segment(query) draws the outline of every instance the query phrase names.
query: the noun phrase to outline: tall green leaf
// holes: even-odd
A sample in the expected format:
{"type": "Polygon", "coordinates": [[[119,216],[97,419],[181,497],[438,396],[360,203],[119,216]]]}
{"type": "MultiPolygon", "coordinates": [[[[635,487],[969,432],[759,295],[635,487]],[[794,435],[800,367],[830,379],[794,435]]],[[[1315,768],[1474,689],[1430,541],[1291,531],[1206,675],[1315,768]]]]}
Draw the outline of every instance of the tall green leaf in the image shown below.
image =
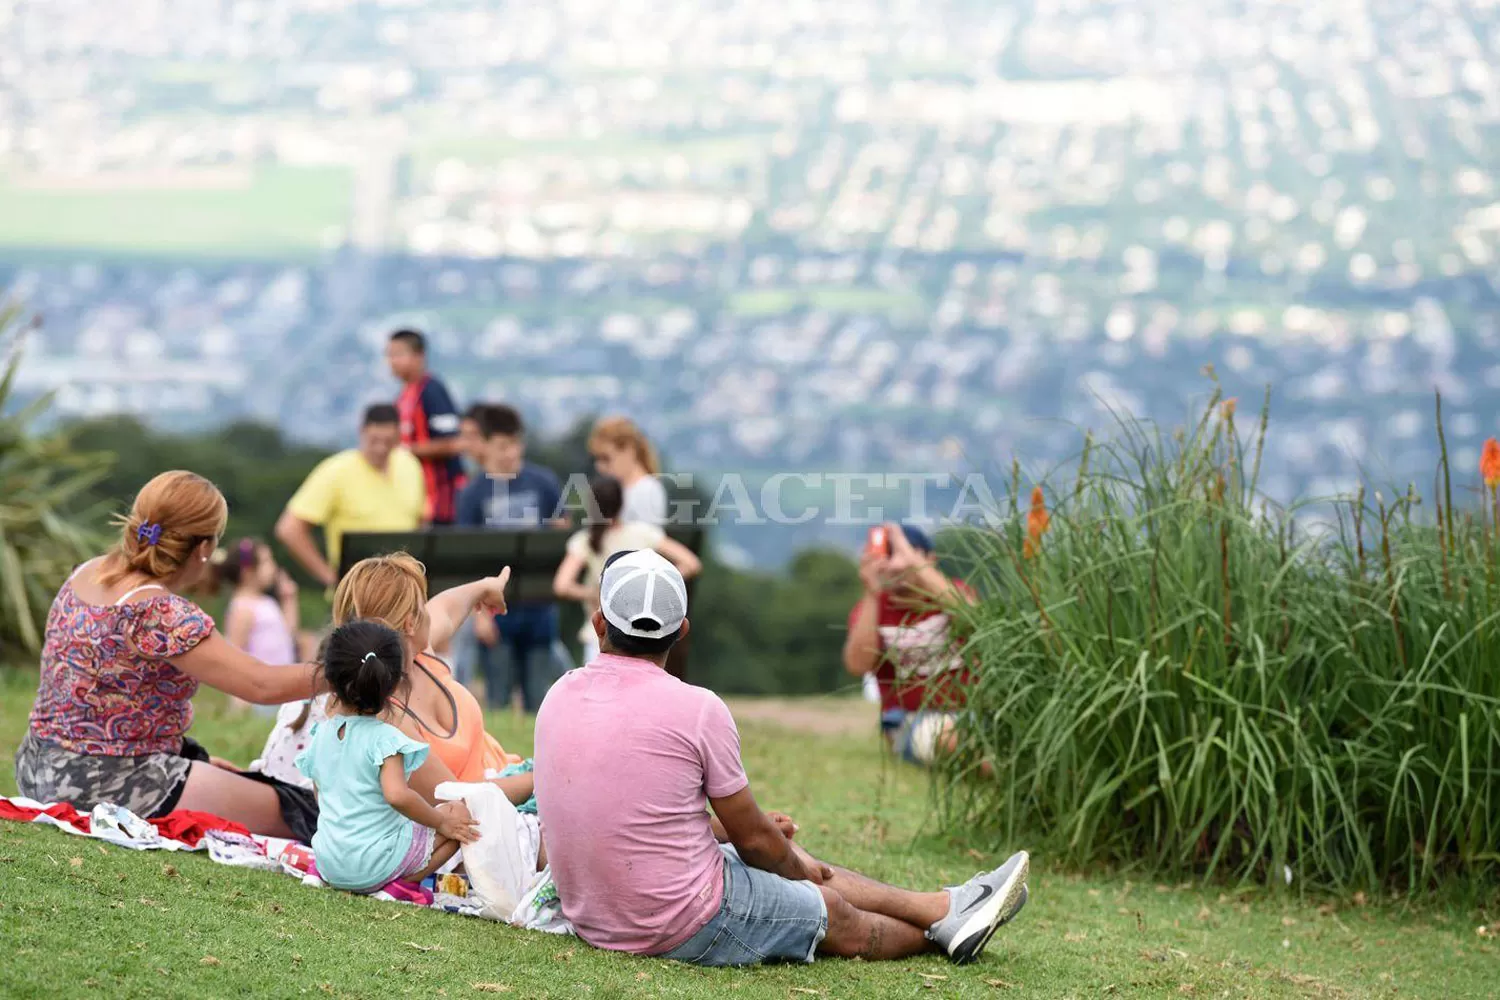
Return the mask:
{"type": "Polygon", "coordinates": [[[23,355],[21,310],[13,305],[0,306],[0,403],[0,662],[5,662],[7,649],[34,653],[39,649],[42,623],[50,597],[75,564],[98,550],[99,540],[71,522],[72,507],[108,470],[110,457],[96,453],[78,453],[67,434],[33,429],[51,401],[45,396],[22,405],[14,400],[23,355]]]}

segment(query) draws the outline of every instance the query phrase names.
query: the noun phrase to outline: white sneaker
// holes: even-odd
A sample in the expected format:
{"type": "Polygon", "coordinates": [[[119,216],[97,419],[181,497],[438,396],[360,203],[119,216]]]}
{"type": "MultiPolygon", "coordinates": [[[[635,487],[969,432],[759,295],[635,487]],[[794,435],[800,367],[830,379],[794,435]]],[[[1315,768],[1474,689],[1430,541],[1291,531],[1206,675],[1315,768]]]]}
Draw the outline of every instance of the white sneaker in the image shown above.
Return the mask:
{"type": "Polygon", "coordinates": [[[955,964],[968,964],[979,957],[996,930],[1018,914],[1028,899],[1029,854],[1022,850],[1013,855],[999,869],[978,875],[962,885],[948,889],[950,900],[950,913],[927,931],[927,938],[941,945],[955,964]]]}

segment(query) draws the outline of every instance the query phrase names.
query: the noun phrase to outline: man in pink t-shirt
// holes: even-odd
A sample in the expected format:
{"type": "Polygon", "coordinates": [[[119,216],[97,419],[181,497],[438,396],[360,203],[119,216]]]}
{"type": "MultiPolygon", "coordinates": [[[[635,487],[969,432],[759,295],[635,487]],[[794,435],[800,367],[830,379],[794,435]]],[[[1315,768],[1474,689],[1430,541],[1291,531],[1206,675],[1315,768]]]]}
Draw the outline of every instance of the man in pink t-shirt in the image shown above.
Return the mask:
{"type": "Polygon", "coordinates": [[[674,643],[689,632],[685,586],[677,570],[657,553],[645,550],[617,554],[604,566],[594,623],[602,655],[555,683],[537,714],[535,745],[536,793],[546,846],[564,913],[583,940],[597,947],[708,965],[742,965],[770,961],[812,961],[816,953],[890,960],[940,948],[959,964],[977,959],[997,927],[1014,917],[1026,901],[1029,858],[1024,851],[960,886],[925,894],[894,888],[815,859],[788,839],[795,827],[787,817],[760,811],[741,763],[737,729],[727,707],[713,692],[677,681],[662,668],[674,643]]]}

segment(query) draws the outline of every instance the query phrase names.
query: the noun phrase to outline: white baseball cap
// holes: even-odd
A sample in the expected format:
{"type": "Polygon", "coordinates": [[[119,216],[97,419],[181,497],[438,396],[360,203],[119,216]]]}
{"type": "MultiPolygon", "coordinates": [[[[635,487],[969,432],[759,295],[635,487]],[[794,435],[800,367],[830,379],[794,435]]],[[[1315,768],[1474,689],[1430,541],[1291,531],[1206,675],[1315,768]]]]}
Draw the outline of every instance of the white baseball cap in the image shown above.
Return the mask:
{"type": "Polygon", "coordinates": [[[637,638],[656,639],[672,636],[680,629],[687,615],[687,598],[684,580],[675,566],[655,551],[647,549],[629,551],[612,556],[606,564],[601,576],[600,597],[601,609],[607,622],[623,634],[637,638]]]}

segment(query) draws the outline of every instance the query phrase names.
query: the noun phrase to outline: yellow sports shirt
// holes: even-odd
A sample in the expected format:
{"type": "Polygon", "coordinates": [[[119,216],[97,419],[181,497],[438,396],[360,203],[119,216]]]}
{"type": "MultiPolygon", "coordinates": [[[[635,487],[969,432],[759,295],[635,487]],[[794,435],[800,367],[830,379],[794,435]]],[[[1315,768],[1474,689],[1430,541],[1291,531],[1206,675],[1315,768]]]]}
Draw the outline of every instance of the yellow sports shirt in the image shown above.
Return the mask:
{"type": "Polygon", "coordinates": [[[338,573],[342,534],[346,532],[384,532],[413,531],[420,527],[425,502],[425,488],[420,460],[404,448],[397,448],[391,454],[384,472],[375,469],[357,449],[346,450],[323,460],[311,473],[288,503],[288,510],[299,519],[323,527],[326,538],[327,557],[334,571],[338,573]]]}

